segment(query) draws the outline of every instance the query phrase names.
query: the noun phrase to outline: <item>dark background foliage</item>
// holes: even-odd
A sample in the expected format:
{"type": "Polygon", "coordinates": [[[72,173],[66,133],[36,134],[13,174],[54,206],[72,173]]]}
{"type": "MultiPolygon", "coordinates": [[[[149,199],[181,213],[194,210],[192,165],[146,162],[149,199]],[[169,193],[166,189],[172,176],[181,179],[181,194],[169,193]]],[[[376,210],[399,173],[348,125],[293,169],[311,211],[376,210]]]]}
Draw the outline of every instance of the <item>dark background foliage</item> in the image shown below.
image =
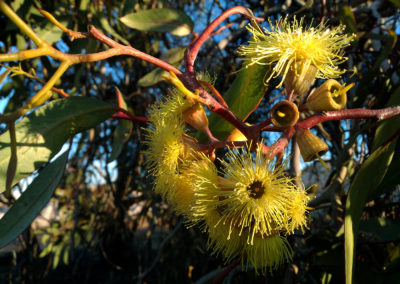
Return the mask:
{"type": "MultiPolygon", "coordinates": [[[[31,283],[129,283],[134,282],[161,283],[186,283],[199,281],[203,276],[211,280],[225,264],[219,256],[212,256],[207,249],[207,238],[198,228],[185,228],[182,222],[152,189],[152,180],[146,173],[142,129],[146,124],[108,120],[94,129],[75,136],[66,172],[51,202],[51,208],[57,213],[45,215],[50,219],[36,220],[12,245],[0,251],[0,282],[31,283]]],[[[384,108],[391,97],[400,100],[399,63],[400,56],[397,38],[400,31],[399,1],[272,1],[136,1],[132,0],[118,1],[29,1],[18,0],[9,2],[19,16],[57,48],[68,53],[88,53],[106,49],[101,43],[91,39],[71,40],[39,14],[35,7],[40,7],[50,12],[65,25],[74,30],[84,31],[92,24],[114,39],[160,58],[171,48],[182,48],[189,44],[194,36],[180,37],[166,33],[144,32],[127,28],[118,19],[130,12],[156,8],[175,8],[186,12],[194,22],[194,32],[199,33],[221,12],[236,5],[248,7],[258,16],[275,20],[284,15],[306,16],[305,22],[319,23],[323,17],[330,25],[347,24],[346,32],[357,34],[357,40],[346,50],[349,60],[343,67],[349,70],[342,79],[345,83],[355,82],[356,86],[349,94],[348,107],[384,108]]],[[[290,238],[295,251],[293,263],[286,264],[271,275],[255,275],[254,271],[233,270],[226,280],[235,283],[342,283],[344,279],[344,261],[343,220],[345,199],[349,184],[362,163],[371,152],[373,138],[378,124],[374,121],[360,120],[343,122],[327,122],[315,129],[330,145],[329,163],[331,170],[325,171],[318,162],[307,164],[304,169],[303,178],[304,185],[319,184],[317,197],[313,202],[314,209],[310,229],[304,234],[297,234],[290,238]]],[[[356,259],[356,282],[376,283],[393,281],[399,278],[400,228],[399,218],[398,167],[400,160],[400,149],[397,145],[390,179],[384,180],[380,196],[372,196],[363,213],[356,259]]],[[[98,62],[73,65],[56,85],[71,95],[81,95],[116,103],[115,87],[119,88],[129,108],[136,115],[145,117],[147,107],[167,92],[168,85],[164,83],[143,82],[143,77],[154,70],[153,66],[131,57],[121,56],[98,62]]],[[[240,59],[236,53],[238,46],[247,42],[249,35],[244,27],[247,22],[243,17],[233,16],[226,23],[232,23],[224,31],[210,39],[201,49],[196,62],[196,70],[206,72],[216,78],[215,86],[222,94],[227,91],[240,68],[240,59]]],[[[41,84],[21,76],[16,76],[6,80],[0,91],[0,96],[6,104],[4,113],[14,110],[41,88],[41,84]]],[[[5,53],[34,47],[4,15],[0,15],[0,52],[5,53]]],[[[27,70],[34,69],[38,78],[48,79],[59,64],[45,56],[38,59],[22,61],[22,69],[27,70]]],[[[249,122],[258,121],[267,115],[271,105],[283,93],[275,89],[273,81],[258,110],[250,116],[249,122]]],[[[272,141],[277,135],[265,135],[266,141],[272,141]]]]}

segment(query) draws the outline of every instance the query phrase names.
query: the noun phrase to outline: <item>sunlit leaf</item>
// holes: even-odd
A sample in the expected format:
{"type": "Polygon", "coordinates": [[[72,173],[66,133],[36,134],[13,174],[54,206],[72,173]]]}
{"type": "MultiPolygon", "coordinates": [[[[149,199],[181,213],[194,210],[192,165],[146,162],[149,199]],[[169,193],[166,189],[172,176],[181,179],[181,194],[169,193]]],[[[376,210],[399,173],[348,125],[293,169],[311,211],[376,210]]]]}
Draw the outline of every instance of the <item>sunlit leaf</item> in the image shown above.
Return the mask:
{"type": "MultiPolygon", "coordinates": [[[[148,87],[154,85],[163,80],[162,77],[163,74],[168,74],[168,72],[160,68],[156,68],[138,80],[138,85],[144,87],[148,87]]],[[[173,48],[164,53],[160,58],[164,61],[165,61],[178,68],[180,66],[183,59],[186,48],[173,48]]]]}
{"type": "MultiPolygon", "coordinates": [[[[246,119],[249,115],[260,102],[264,95],[268,87],[264,84],[265,80],[265,74],[269,71],[269,66],[259,65],[255,64],[247,68],[243,68],[239,73],[229,89],[223,96],[230,109],[236,114],[238,118],[242,120],[246,119]]],[[[224,139],[231,133],[234,128],[231,124],[216,114],[212,113],[209,118],[209,126],[213,135],[219,139],[224,139]]],[[[205,137],[202,133],[200,139],[204,139],[205,137]]]]}
{"type": "Polygon", "coordinates": [[[126,45],[129,45],[129,41],[128,41],[116,32],[114,28],[109,24],[107,17],[106,17],[103,15],[100,14],[96,16],[98,16],[100,24],[101,24],[102,28],[114,38],[126,45]]]}
{"type": "Polygon", "coordinates": [[[171,9],[162,8],[160,9],[143,10],[136,13],[131,13],[124,16],[120,18],[120,21],[129,27],[135,29],[143,31],[168,32],[178,36],[185,36],[191,33],[193,27],[193,23],[189,16],[188,16],[182,11],[171,9]]]}
{"type": "MultiPolygon", "coordinates": [[[[27,176],[42,165],[47,162],[56,154],[57,154],[67,139],[78,133],[93,127],[111,116],[115,112],[115,108],[109,104],[101,101],[83,97],[70,97],[63,99],[55,100],[41,107],[33,112],[16,124],[17,153],[18,161],[16,173],[12,184],[14,184],[22,178],[27,176]]],[[[0,135],[0,192],[5,191],[6,173],[11,155],[10,144],[10,136],[8,131],[0,135]]]]}
{"type": "Polygon", "coordinates": [[[29,225],[45,206],[49,201],[61,178],[64,172],[66,162],[68,157],[66,152],[53,162],[46,166],[22,194],[21,196],[0,220],[0,248],[3,247],[13,240],[26,229],[29,225]]]}
{"type": "MultiPolygon", "coordinates": [[[[47,42],[47,43],[52,44],[58,41],[62,37],[63,33],[63,31],[56,26],[51,23],[47,23],[43,28],[39,29],[37,29],[37,32],[40,37],[47,42]]],[[[66,22],[62,21],[60,22],[64,25],[68,24],[66,22]]]]}

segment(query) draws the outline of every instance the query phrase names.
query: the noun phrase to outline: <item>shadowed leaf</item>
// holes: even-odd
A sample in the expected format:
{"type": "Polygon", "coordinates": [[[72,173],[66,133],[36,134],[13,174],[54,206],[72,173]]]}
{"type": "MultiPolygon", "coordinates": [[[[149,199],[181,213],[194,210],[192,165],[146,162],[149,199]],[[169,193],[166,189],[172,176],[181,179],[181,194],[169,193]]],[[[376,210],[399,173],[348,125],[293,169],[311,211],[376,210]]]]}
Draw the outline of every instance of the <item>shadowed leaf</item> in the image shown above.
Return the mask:
{"type": "Polygon", "coordinates": [[[386,173],[389,165],[392,159],[397,138],[389,143],[383,145],[376,149],[364,163],[356,175],[353,182],[350,187],[346,203],[345,222],[345,259],[346,283],[348,284],[352,283],[353,278],[356,243],[360,219],[362,212],[364,206],[368,195],[378,187],[386,173]]]}
{"type": "Polygon", "coordinates": [[[5,246],[23,232],[46,205],[50,199],[60,180],[63,174],[66,162],[68,157],[68,153],[65,153],[48,165],[43,169],[35,179],[22,194],[21,196],[0,220],[0,248],[5,246]]]}

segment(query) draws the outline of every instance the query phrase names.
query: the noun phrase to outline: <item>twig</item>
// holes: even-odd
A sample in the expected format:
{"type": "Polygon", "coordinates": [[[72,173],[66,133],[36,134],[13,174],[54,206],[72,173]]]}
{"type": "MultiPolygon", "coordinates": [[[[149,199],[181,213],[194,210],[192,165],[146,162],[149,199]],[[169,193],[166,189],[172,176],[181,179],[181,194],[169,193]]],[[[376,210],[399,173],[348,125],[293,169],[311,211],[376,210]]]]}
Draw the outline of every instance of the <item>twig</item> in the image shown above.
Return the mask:
{"type": "Polygon", "coordinates": [[[375,118],[379,120],[385,119],[396,115],[400,114],[400,106],[395,106],[397,107],[392,107],[388,108],[373,110],[375,109],[350,109],[335,111],[331,111],[320,114],[316,114],[307,118],[307,119],[298,122],[296,126],[305,129],[309,129],[320,123],[331,120],[355,119],[356,118],[375,118]]]}
{"type": "Polygon", "coordinates": [[[212,33],[217,27],[221,23],[230,16],[236,14],[241,14],[245,16],[251,20],[262,21],[264,19],[254,17],[254,16],[250,10],[244,7],[240,6],[236,6],[225,11],[212,22],[203,32],[191,45],[186,51],[185,55],[186,71],[190,74],[194,74],[194,62],[201,47],[207,39],[209,39],[212,33]]]}

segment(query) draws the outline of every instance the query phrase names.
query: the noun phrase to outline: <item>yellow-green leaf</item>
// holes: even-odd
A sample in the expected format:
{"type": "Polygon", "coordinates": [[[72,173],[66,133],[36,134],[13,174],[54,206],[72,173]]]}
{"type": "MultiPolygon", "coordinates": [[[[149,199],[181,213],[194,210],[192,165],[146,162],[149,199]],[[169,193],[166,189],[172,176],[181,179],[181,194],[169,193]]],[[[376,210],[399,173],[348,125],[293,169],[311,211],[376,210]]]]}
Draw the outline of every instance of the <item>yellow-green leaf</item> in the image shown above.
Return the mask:
{"type": "Polygon", "coordinates": [[[143,10],[136,13],[131,13],[124,16],[120,18],[120,21],[128,27],[142,31],[169,32],[175,35],[180,36],[184,36],[189,35],[192,31],[193,27],[193,23],[189,16],[187,16],[183,11],[172,9],[162,8],[160,9],[143,10]]]}

